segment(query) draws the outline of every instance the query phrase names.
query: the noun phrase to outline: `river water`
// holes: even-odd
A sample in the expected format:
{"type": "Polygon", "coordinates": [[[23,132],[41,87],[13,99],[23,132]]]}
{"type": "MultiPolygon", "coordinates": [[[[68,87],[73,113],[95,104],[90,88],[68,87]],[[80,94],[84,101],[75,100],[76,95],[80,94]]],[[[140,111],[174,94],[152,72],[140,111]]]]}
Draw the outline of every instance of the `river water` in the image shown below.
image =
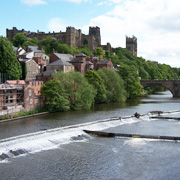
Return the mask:
{"type": "Polygon", "coordinates": [[[136,138],[105,138],[92,136],[85,133],[83,129],[93,130],[97,130],[116,133],[132,133],[148,135],[180,136],[180,122],[176,120],[158,119],[151,119],[149,111],[161,111],[165,112],[160,116],[165,116],[180,117],[180,99],[174,99],[169,91],[156,94],[119,104],[99,105],[95,106],[92,110],[88,111],[55,113],[26,119],[17,120],[12,122],[0,123],[0,180],[83,180],[180,180],[180,141],[175,141],[155,140],[136,138]],[[137,119],[132,115],[136,112],[144,115],[137,119]]]}

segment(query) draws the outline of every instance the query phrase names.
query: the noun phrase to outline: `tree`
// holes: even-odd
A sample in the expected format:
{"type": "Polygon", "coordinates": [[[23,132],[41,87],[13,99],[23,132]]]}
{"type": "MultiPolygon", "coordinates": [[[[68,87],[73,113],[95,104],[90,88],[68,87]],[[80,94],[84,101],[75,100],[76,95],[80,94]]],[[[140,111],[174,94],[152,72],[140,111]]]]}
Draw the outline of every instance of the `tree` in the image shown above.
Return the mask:
{"type": "Polygon", "coordinates": [[[21,62],[22,72],[22,80],[25,80],[26,79],[27,71],[27,66],[25,62],[21,62]]]}
{"type": "Polygon", "coordinates": [[[3,73],[7,73],[9,75],[10,79],[20,79],[22,76],[22,71],[21,66],[17,58],[15,51],[13,49],[12,45],[6,38],[2,37],[0,37],[0,72],[3,73]]]}
{"type": "MultiPolygon", "coordinates": [[[[54,37],[48,36],[47,37],[43,39],[40,41],[39,40],[39,44],[41,44],[45,52],[45,54],[47,54],[48,55],[52,53],[52,52],[55,47],[55,45],[57,41],[54,37]]],[[[34,40],[35,42],[35,39],[34,40]]]]}
{"type": "Polygon", "coordinates": [[[89,49],[87,45],[84,45],[83,48],[80,49],[80,52],[86,54],[88,56],[89,56],[94,53],[89,49]]]}
{"type": "Polygon", "coordinates": [[[97,47],[99,48],[96,48],[96,54],[97,56],[104,55],[104,52],[102,48],[101,47],[97,47]]]}
{"type": "Polygon", "coordinates": [[[113,69],[101,68],[103,69],[99,69],[97,72],[104,81],[105,86],[107,93],[107,102],[122,102],[126,100],[126,92],[124,87],[124,83],[120,76],[119,76],[117,72],[116,73],[113,69]]]}
{"type": "Polygon", "coordinates": [[[133,66],[123,65],[125,66],[122,66],[118,67],[119,73],[123,80],[124,80],[126,89],[128,96],[128,98],[133,98],[142,94],[142,86],[141,86],[139,77],[137,69],[133,66]]]}
{"type": "Polygon", "coordinates": [[[105,56],[108,60],[111,56],[110,51],[105,51],[105,56]]]}
{"type": "Polygon", "coordinates": [[[54,79],[52,80],[51,80],[42,85],[41,90],[41,94],[46,97],[46,101],[45,103],[47,107],[49,110],[53,110],[66,111],[70,109],[67,93],[66,95],[63,85],[58,81],[54,79]]]}
{"type": "Polygon", "coordinates": [[[107,92],[105,88],[104,81],[96,71],[89,70],[88,69],[85,75],[85,76],[89,83],[93,86],[96,93],[95,100],[96,103],[101,103],[106,101],[106,94],[107,92]]]}
{"type": "Polygon", "coordinates": [[[73,110],[82,110],[82,109],[86,110],[91,108],[94,102],[95,93],[94,90],[93,86],[88,83],[86,79],[81,73],[73,71],[66,73],[60,72],[56,73],[53,75],[53,79],[57,80],[63,85],[64,89],[68,96],[68,99],[70,104],[70,108],[73,110]]]}
{"type": "Polygon", "coordinates": [[[34,44],[38,45],[39,41],[38,41],[37,37],[35,37],[29,40],[34,44]]]}
{"type": "Polygon", "coordinates": [[[16,34],[13,38],[13,42],[12,40],[14,46],[17,47],[22,47],[25,42],[27,41],[27,37],[22,33],[20,33],[16,34]]]}
{"type": "Polygon", "coordinates": [[[59,41],[57,44],[56,42],[55,49],[58,53],[72,54],[71,53],[71,48],[66,44],[61,44],[59,41]]]}
{"type": "Polygon", "coordinates": [[[23,43],[22,47],[33,46],[38,46],[36,44],[31,41],[27,40],[29,41],[24,42],[24,45],[23,43]]]}

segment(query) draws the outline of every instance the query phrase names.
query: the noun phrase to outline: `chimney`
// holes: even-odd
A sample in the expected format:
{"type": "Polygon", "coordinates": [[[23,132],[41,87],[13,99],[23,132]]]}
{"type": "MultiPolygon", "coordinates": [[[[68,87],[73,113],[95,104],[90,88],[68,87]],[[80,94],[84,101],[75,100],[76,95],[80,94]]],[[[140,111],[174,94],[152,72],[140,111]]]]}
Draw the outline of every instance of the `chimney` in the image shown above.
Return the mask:
{"type": "Polygon", "coordinates": [[[91,63],[93,59],[93,55],[91,53],[90,58],[91,63]]]}

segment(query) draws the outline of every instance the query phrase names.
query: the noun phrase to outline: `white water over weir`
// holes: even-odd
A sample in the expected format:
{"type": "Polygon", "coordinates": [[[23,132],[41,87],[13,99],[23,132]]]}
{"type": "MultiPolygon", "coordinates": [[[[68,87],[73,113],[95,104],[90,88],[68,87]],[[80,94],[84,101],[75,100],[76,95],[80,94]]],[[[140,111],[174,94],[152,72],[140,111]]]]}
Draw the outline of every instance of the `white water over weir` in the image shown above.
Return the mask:
{"type": "MultiPolygon", "coordinates": [[[[90,138],[94,138],[83,131],[84,129],[93,130],[97,130],[99,131],[113,127],[120,126],[124,124],[128,124],[135,123],[141,121],[147,121],[158,120],[156,119],[151,119],[150,117],[157,114],[148,113],[150,114],[142,115],[138,118],[137,118],[133,116],[125,117],[119,118],[121,117],[115,117],[107,119],[95,121],[93,122],[63,127],[47,130],[39,131],[39,132],[22,135],[9,138],[0,140],[0,161],[1,163],[5,162],[11,158],[17,157],[31,153],[35,153],[47,150],[58,148],[62,145],[65,144],[78,141],[86,141],[90,138]]],[[[168,114],[179,113],[180,111],[173,111],[171,112],[165,112],[168,114]]],[[[165,114],[164,112],[163,115],[165,114]]]]}

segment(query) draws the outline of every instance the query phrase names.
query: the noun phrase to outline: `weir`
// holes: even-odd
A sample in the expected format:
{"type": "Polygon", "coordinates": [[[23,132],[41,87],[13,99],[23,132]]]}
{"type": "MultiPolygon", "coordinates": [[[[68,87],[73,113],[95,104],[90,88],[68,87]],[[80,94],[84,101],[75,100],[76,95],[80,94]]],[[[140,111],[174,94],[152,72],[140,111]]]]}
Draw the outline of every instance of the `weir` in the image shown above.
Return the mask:
{"type": "Polygon", "coordinates": [[[138,138],[153,139],[169,140],[180,140],[180,137],[176,136],[165,136],[149,135],[134,134],[118,133],[111,133],[107,132],[97,131],[84,130],[85,133],[86,131],[86,133],[100,137],[119,137],[134,138],[138,138]]]}
{"type": "Polygon", "coordinates": [[[161,114],[178,113],[180,112],[180,110],[171,112],[153,111],[147,114],[139,114],[139,117],[135,117],[135,115],[131,116],[117,117],[113,117],[106,119],[98,120],[90,122],[62,127],[40,131],[22,135],[11,137],[4,139],[0,139],[0,163],[5,161],[3,160],[9,161],[9,159],[16,157],[24,156],[33,153],[37,153],[45,150],[49,150],[58,148],[62,145],[67,144],[74,142],[82,142],[87,141],[91,138],[88,134],[97,136],[102,137],[106,137],[139,138],[153,139],[172,140],[179,141],[180,137],[176,136],[161,136],[137,134],[120,133],[116,133],[102,132],[106,129],[117,127],[122,125],[135,123],[143,121],[148,121],[153,116],[157,114],[161,114]]]}

